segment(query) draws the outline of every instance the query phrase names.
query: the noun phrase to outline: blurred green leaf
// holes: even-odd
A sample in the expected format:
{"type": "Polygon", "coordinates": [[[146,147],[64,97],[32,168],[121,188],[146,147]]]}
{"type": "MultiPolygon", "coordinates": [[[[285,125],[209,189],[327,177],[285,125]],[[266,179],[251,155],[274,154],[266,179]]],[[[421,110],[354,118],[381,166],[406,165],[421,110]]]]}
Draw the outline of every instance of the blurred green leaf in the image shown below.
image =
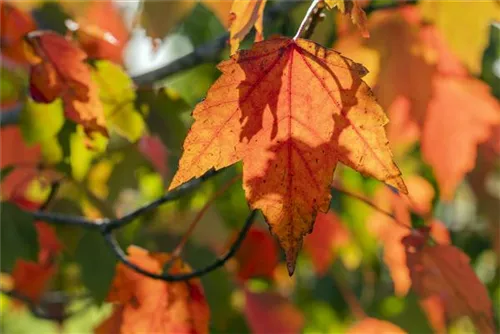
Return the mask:
{"type": "Polygon", "coordinates": [[[22,210],[15,205],[7,202],[1,202],[1,234],[0,238],[1,242],[1,272],[11,272],[17,259],[22,258],[26,260],[37,261],[39,247],[37,234],[32,216],[28,213],[22,210]]]}
{"type": "Polygon", "coordinates": [[[102,102],[106,118],[112,129],[122,136],[126,138],[131,142],[137,141],[142,135],[145,129],[145,124],[142,116],[135,108],[136,95],[134,89],[134,84],[130,78],[121,67],[108,61],[96,61],[95,66],[96,70],[92,71],[93,80],[99,85],[100,98],[102,102]]]}
{"type": "Polygon", "coordinates": [[[11,165],[6,165],[8,166],[3,167],[0,172],[0,182],[1,182],[13,171],[15,167],[11,165]]]}
{"type": "Polygon", "coordinates": [[[93,158],[96,157],[99,153],[104,152],[108,139],[99,134],[94,134],[95,137],[91,139],[88,138],[81,127],[78,127],[76,132],[73,132],[70,136],[70,164],[73,176],[76,180],[80,181],[84,179],[91,165],[93,158]]]}
{"type": "Polygon", "coordinates": [[[75,258],[81,267],[81,277],[84,284],[89,290],[97,304],[101,304],[105,299],[109,291],[115,273],[116,257],[106,243],[102,235],[95,231],[87,231],[81,239],[75,252],[75,258]]]}
{"type": "Polygon", "coordinates": [[[493,93],[497,98],[500,98],[500,23],[496,22],[497,23],[492,22],[490,26],[489,44],[484,53],[483,58],[481,78],[486,82],[492,87],[493,93]]]}
{"type": "Polygon", "coordinates": [[[28,144],[33,144],[55,136],[63,126],[65,120],[62,99],[57,99],[53,102],[48,104],[35,102],[29,97],[26,102],[25,106],[22,110],[20,120],[20,127],[24,138],[28,144]]]}

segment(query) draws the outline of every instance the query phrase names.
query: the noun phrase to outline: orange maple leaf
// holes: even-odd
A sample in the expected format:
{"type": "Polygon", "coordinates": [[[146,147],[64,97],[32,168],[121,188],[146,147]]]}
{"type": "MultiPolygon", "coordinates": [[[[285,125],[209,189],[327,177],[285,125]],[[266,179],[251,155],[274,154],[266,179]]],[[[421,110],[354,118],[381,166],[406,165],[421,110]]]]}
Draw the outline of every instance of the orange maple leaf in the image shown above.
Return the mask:
{"type": "Polygon", "coordinates": [[[1,49],[2,55],[3,55],[10,59],[20,63],[26,63],[27,61],[24,51],[23,44],[23,36],[28,33],[36,29],[36,25],[31,16],[12,4],[4,1],[0,1],[0,22],[1,26],[0,29],[1,49]]]}
{"type": "Polygon", "coordinates": [[[97,86],[92,82],[90,69],[84,61],[87,57],[86,53],[58,34],[50,31],[37,31],[29,33],[26,37],[26,53],[31,64],[30,87],[30,94],[36,102],[51,103],[56,97],[61,97],[65,104],[65,113],[68,118],[83,126],[87,132],[97,131],[106,136],[108,135],[106,127],[103,109],[98,95],[97,86]]]}
{"type": "Polygon", "coordinates": [[[396,325],[387,321],[380,320],[375,318],[365,318],[350,328],[346,333],[349,334],[405,334],[408,333],[396,325]]]}
{"type": "Polygon", "coordinates": [[[309,254],[315,270],[318,275],[325,275],[330,265],[336,256],[335,251],[338,248],[348,243],[350,238],[348,230],[343,225],[339,218],[332,210],[327,213],[318,213],[315,221],[313,230],[311,234],[306,236],[304,240],[304,251],[309,254]]]}
{"type": "Polygon", "coordinates": [[[426,240],[417,240],[418,236],[411,235],[402,239],[406,247],[407,262],[411,277],[413,290],[423,299],[437,298],[443,303],[446,315],[450,319],[468,315],[480,333],[496,333],[495,325],[493,319],[493,308],[486,289],[474,272],[469,263],[469,258],[459,249],[450,245],[423,246],[419,248],[418,244],[424,244],[426,240]]]}
{"type": "Polygon", "coordinates": [[[366,73],[365,67],[310,41],[299,39],[277,38],[255,44],[251,50],[241,51],[217,67],[224,73],[209,90],[206,100],[198,104],[193,113],[195,121],[184,142],[184,152],[169,189],[174,188],[194,177],[198,177],[212,168],[219,169],[243,159],[243,177],[246,196],[252,208],[262,210],[271,229],[285,251],[290,274],[294,272],[296,258],[304,235],[311,232],[317,211],[327,212],[330,200],[330,184],[335,166],[339,161],[363,173],[383,181],[405,193],[406,189],[399,170],[393,161],[384,130],[387,119],[381,108],[376,102],[369,88],[360,78],[366,73]]]}
{"type": "Polygon", "coordinates": [[[252,333],[257,334],[280,333],[300,333],[305,322],[304,316],[298,308],[286,298],[276,293],[270,292],[256,293],[245,289],[245,301],[244,314],[252,333]]]}
{"type": "MultiPolygon", "coordinates": [[[[370,16],[369,27],[372,38],[367,41],[358,40],[358,46],[377,51],[380,56],[380,70],[374,90],[379,102],[387,111],[391,122],[388,128],[388,135],[392,144],[407,141],[413,143],[420,138],[423,157],[433,168],[440,187],[442,199],[451,200],[456,188],[463,178],[475,165],[478,144],[488,141],[493,135],[493,127],[500,125],[500,110],[498,102],[490,93],[487,85],[471,76],[449,48],[437,29],[433,26],[424,24],[417,8],[404,7],[400,9],[377,12],[370,16]]],[[[353,43],[349,43],[349,48],[340,48],[348,55],[357,51],[353,43]]]]}
{"type": "MultiPolygon", "coordinates": [[[[247,234],[239,249],[235,255],[234,259],[236,260],[238,266],[237,275],[240,280],[244,281],[253,277],[262,277],[272,279],[274,271],[278,263],[278,259],[277,246],[275,240],[267,233],[261,229],[252,227],[247,234]]],[[[233,243],[237,236],[238,235],[233,235],[231,244],[233,243]]]]}
{"type": "MultiPolygon", "coordinates": [[[[411,202],[386,188],[380,189],[374,196],[376,205],[381,208],[389,212],[393,212],[398,224],[394,222],[394,220],[379,212],[376,212],[371,216],[367,225],[370,229],[382,243],[384,248],[383,259],[388,267],[391,276],[394,283],[395,294],[399,296],[406,295],[411,285],[410,276],[406,261],[405,246],[400,241],[411,233],[410,229],[411,225],[410,209],[420,214],[425,215],[430,214],[431,204],[434,195],[434,191],[429,183],[421,177],[413,175],[405,179],[411,196],[411,202]]],[[[448,244],[450,240],[449,234],[445,226],[439,221],[434,219],[430,223],[431,234],[436,241],[443,244],[448,244]]]]}
{"type": "Polygon", "coordinates": [[[263,16],[265,5],[267,0],[234,0],[231,7],[229,21],[230,19],[230,38],[231,54],[235,53],[238,48],[240,43],[250,31],[252,27],[255,27],[256,31],[255,41],[261,41],[263,38],[263,16]]]}
{"type": "MultiPolygon", "coordinates": [[[[110,302],[117,304],[113,314],[96,329],[96,333],[117,333],[124,334],[147,333],[184,333],[197,334],[208,333],[209,310],[200,281],[196,278],[185,282],[170,283],[159,280],[155,280],[138,273],[122,264],[118,264],[115,277],[107,299],[110,302]]],[[[170,259],[169,255],[162,253],[151,253],[141,248],[134,246],[129,246],[128,251],[130,261],[148,271],[160,273],[165,263],[170,259]]],[[[190,268],[177,259],[168,272],[172,274],[189,272],[190,268]]]]}

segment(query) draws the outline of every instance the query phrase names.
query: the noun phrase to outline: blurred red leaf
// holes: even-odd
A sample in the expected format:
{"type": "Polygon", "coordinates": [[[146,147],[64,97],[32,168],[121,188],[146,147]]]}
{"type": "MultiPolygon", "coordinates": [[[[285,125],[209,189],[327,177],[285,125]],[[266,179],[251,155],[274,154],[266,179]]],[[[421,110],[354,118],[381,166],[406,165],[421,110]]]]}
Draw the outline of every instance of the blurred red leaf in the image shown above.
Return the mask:
{"type": "Polygon", "coordinates": [[[31,95],[36,102],[51,103],[56,97],[61,97],[65,103],[65,111],[66,117],[83,126],[87,132],[97,131],[107,136],[104,114],[95,84],[91,80],[91,73],[88,65],[84,62],[87,56],[83,51],[61,36],[54,32],[48,31],[36,31],[27,35],[26,53],[31,64],[30,89],[31,95]]]}
{"type": "MultiPolygon", "coordinates": [[[[12,273],[12,277],[14,284],[14,290],[20,292],[34,302],[38,302],[40,298],[46,289],[49,282],[58,269],[55,259],[63,247],[57,236],[53,227],[43,222],[36,222],[35,225],[38,235],[38,240],[40,249],[37,262],[28,261],[21,259],[17,260],[12,273]]],[[[26,206],[26,202],[22,202],[22,206],[26,206]]]]}
{"type": "Polygon", "coordinates": [[[430,324],[435,331],[435,332],[439,334],[443,334],[447,332],[447,324],[444,306],[441,299],[436,295],[420,300],[420,305],[424,311],[428,319],[430,324]]]}
{"type": "Polygon", "coordinates": [[[330,265],[335,258],[335,249],[349,242],[349,235],[348,230],[344,227],[339,218],[332,210],[327,213],[318,213],[314,225],[312,233],[306,236],[304,242],[304,250],[310,256],[316,272],[319,275],[324,275],[327,271],[330,265]]]}
{"type": "Polygon", "coordinates": [[[439,298],[443,304],[447,318],[454,319],[463,316],[469,316],[480,333],[496,333],[495,325],[493,319],[493,311],[492,304],[485,286],[480,281],[469,264],[469,258],[458,248],[448,245],[425,246],[414,247],[420,243],[418,234],[404,237],[403,242],[406,248],[407,263],[410,273],[413,290],[424,300],[431,298],[439,298]]]}
{"type": "Polygon", "coordinates": [[[76,22],[71,22],[67,24],[71,30],[76,31],[79,44],[87,54],[89,58],[104,59],[112,61],[118,64],[122,64],[122,53],[129,36],[129,32],[122,17],[111,0],[102,0],[100,1],[92,1],[84,15],[78,18],[76,22]]]}
{"type": "Polygon", "coordinates": [[[169,153],[167,148],[163,143],[160,137],[156,136],[145,135],[140,138],[139,145],[139,149],[142,154],[149,160],[159,173],[164,177],[166,177],[168,173],[168,167],[167,162],[169,153]]]}
{"type": "Polygon", "coordinates": [[[404,334],[407,332],[402,329],[394,324],[387,321],[380,320],[373,318],[365,318],[356,324],[347,331],[348,334],[404,334]]]}
{"type": "Polygon", "coordinates": [[[0,167],[15,166],[14,170],[2,180],[1,187],[1,191],[2,197],[7,199],[24,193],[29,182],[38,175],[38,171],[36,167],[41,158],[41,151],[38,145],[29,147],[24,143],[20,128],[13,126],[0,128],[0,142],[2,143],[0,153],[0,167]]]}
{"type": "Polygon", "coordinates": [[[244,313],[249,327],[254,334],[261,334],[278,333],[283,334],[300,333],[304,325],[305,321],[304,317],[300,310],[293,305],[289,300],[278,294],[270,292],[256,293],[245,290],[245,302],[244,313]]]}
{"type": "MultiPolygon", "coordinates": [[[[108,296],[108,301],[117,304],[113,314],[96,329],[96,333],[119,333],[123,334],[142,333],[187,333],[191,334],[208,333],[209,310],[200,281],[196,278],[185,282],[171,283],[152,279],[134,271],[122,264],[118,264],[115,278],[108,296]]],[[[148,271],[160,273],[165,263],[169,260],[170,256],[163,253],[152,253],[135,246],[129,246],[128,251],[130,261],[148,271]]],[[[190,268],[177,259],[169,271],[173,274],[190,272],[190,268]]]]}
{"type": "Polygon", "coordinates": [[[0,29],[1,49],[2,55],[14,61],[21,63],[27,63],[27,59],[24,52],[23,41],[23,36],[37,28],[35,23],[31,16],[20,9],[15,7],[15,5],[4,1],[0,1],[0,29]]]}
{"type": "MultiPolygon", "coordinates": [[[[244,281],[253,277],[262,277],[272,279],[274,271],[278,263],[278,251],[276,243],[269,233],[258,228],[252,227],[249,231],[240,248],[234,258],[236,260],[238,267],[237,275],[240,280],[244,281]]],[[[232,239],[234,241],[237,235],[234,235],[232,239]]]]}

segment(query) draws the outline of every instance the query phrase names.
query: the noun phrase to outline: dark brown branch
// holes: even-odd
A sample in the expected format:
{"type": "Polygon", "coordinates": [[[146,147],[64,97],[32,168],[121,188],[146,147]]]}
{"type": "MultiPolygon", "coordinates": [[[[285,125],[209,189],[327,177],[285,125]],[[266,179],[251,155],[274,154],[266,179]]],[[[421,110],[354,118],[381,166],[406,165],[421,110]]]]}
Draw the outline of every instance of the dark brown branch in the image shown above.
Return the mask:
{"type": "Polygon", "coordinates": [[[191,191],[205,181],[219,173],[219,171],[211,170],[199,178],[190,181],[167,193],[161,197],[127,214],[120,218],[113,219],[105,218],[92,220],[85,217],[41,211],[30,212],[34,219],[43,221],[48,223],[60,225],[77,226],[84,228],[101,230],[104,232],[108,232],[126,225],[145,213],[153,210],[165,203],[176,200],[191,191]]]}
{"type": "Polygon", "coordinates": [[[238,250],[246,236],[252,224],[256,214],[255,209],[248,216],[244,225],[237,238],[225,255],[216,259],[213,263],[203,268],[184,274],[176,274],[174,275],[166,273],[157,274],[146,270],[128,260],[127,256],[113,235],[111,231],[104,233],[105,239],[115,254],[122,263],[131,269],[141,274],[150,278],[170,282],[174,282],[185,281],[194,278],[200,277],[213,271],[224,265],[231,257],[233,257],[238,250]]]}

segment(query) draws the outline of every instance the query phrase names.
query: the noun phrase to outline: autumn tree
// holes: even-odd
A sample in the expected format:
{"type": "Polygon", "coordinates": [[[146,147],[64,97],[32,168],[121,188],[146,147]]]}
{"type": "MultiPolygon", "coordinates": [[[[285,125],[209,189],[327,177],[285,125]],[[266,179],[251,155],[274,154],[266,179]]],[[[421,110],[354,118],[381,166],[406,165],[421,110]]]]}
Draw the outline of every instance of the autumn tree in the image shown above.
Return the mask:
{"type": "Polygon", "coordinates": [[[491,300],[500,297],[498,266],[499,240],[498,157],[500,153],[499,64],[500,60],[499,2],[478,2],[350,0],[274,1],[258,0],[140,1],[134,3],[102,0],[85,2],[34,2],[1,1],[2,106],[1,121],[1,259],[2,325],[6,332],[130,333],[295,333],[302,332],[355,333],[458,332],[497,333],[498,311],[491,300]]]}

